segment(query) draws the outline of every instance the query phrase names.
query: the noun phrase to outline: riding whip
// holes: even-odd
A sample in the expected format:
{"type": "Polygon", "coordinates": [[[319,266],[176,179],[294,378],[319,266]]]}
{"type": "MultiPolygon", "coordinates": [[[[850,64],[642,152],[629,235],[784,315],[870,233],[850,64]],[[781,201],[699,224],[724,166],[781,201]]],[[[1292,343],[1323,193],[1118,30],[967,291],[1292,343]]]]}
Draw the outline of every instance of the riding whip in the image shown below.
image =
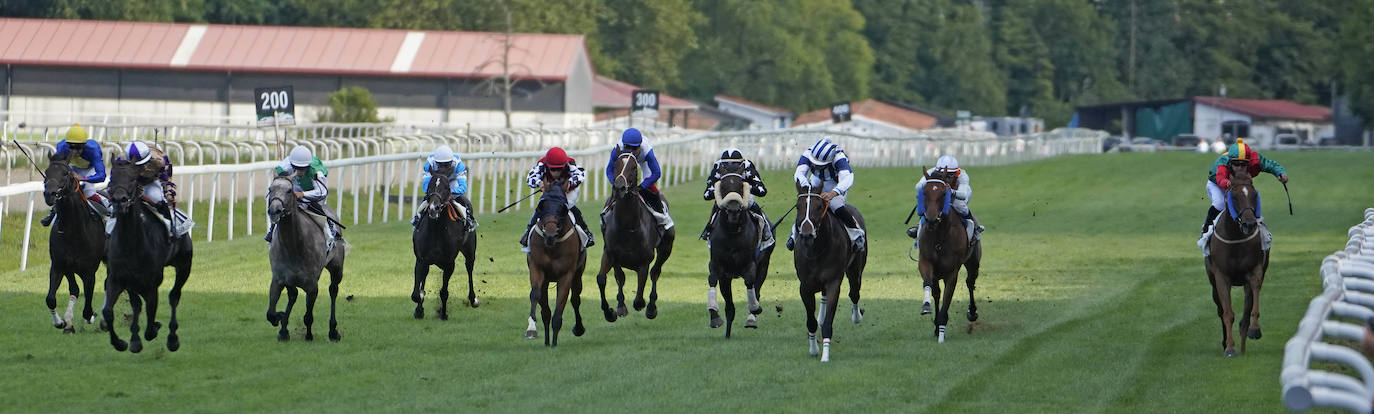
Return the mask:
{"type": "Polygon", "coordinates": [[[790,209],[774,223],[773,223],[770,230],[775,230],[786,217],[789,214],[796,209],[796,205],[794,204],[791,209],[790,209]]]}
{"type": "Polygon", "coordinates": [[[31,166],[33,167],[44,180],[46,180],[46,177],[43,171],[39,170],[36,163],[32,157],[24,147],[17,142],[17,140],[12,140],[12,141],[26,157],[30,162],[31,166]]]}
{"type": "Polygon", "coordinates": [[[1288,206],[1290,214],[1290,216],[1293,215],[1293,210],[1291,200],[1291,195],[1290,195],[1285,181],[1282,183],[1284,190],[1285,188],[1285,194],[1287,198],[1288,202],[1288,206]]]}
{"type": "Polygon", "coordinates": [[[914,217],[914,214],[919,206],[913,206],[912,210],[911,211],[905,221],[904,224],[909,224],[910,220],[914,217]]]}
{"type": "Polygon", "coordinates": [[[508,205],[498,210],[497,213],[500,213],[522,202],[536,194],[542,192],[542,190],[535,190],[535,191],[508,205]]]}

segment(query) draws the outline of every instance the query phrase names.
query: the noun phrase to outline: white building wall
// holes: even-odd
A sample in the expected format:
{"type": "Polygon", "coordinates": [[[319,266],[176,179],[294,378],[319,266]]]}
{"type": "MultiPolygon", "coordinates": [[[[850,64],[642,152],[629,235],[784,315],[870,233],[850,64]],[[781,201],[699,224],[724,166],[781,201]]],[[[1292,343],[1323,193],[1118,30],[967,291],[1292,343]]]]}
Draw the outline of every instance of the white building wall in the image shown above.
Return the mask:
{"type": "Polygon", "coordinates": [[[761,130],[771,130],[787,128],[791,126],[791,120],[786,117],[782,117],[777,114],[760,110],[751,106],[747,106],[724,100],[717,100],[718,108],[723,112],[749,120],[751,123],[750,129],[761,130]]]}
{"type": "MultiPolygon", "coordinates": [[[[1251,124],[1251,117],[1247,115],[1199,103],[1194,104],[1193,119],[1193,134],[1202,139],[1213,140],[1220,138],[1222,129],[1222,123],[1228,121],[1244,121],[1251,124]]],[[[1251,134],[1253,136],[1257,133],[1252,125],[1251,134]]]]}

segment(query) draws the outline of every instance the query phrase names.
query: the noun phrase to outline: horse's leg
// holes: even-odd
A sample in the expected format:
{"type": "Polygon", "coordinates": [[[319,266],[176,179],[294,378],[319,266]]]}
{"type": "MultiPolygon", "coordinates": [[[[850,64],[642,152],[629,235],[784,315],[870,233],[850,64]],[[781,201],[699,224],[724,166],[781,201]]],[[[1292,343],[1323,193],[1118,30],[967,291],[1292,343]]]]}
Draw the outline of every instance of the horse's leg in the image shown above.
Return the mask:
{"type": "Polygon", "coordinates": [[[147,325],[144,334],[144,340],[151,341],[156,338],[161,327],[161,323],[156,319],[158,301],[157,288],[152,288],[144,296],[144,300],[146,304],[146,309],[147,325]]]}
{"type": "Polygon", "coordinates": [[[580,313],[581,295],[583,286],[582,277],[582,269],[578,269],[572,278],[571,296],[570,300],[575,316],[575,324],[573,328],[573,334],[578,337],[585,335],[585,328],[582,321],[582,317],[580,313]]]}
{"type": "Polygon", "coordinates": [[[822,297],[822,309],[823,317],[820,323],[822,338],[822,345],[821,362],[828,362],[830,352],[831,338],[833,338],[833,325],[835,314],[837,310],[838,300],[842,278],[838,278],[826,284],[822,297]]]}
{"type": "MultiPolygon", "coordinates": [[[[748,310],[744,327],[754,329],[758,328],[757,321],[757,314],[762,313],[762,309],[758,302],[755,288],[757,281],[756,268],[752,266],[747,266],[742,279],[746,288],[746,305],[748,310]]],[[[726,290],[729,292],[730,288],[727,283],[726,290]]],[[[733,306],[733,301],[731,300],[730,306],[733,306]]],[[[730,300],[730,296],[727,296],[727,300],[730,300]]]]}
{"type": "Polygon", "coordinates": [[[85,292],[83,313],[82,311],[83,320],[89,324],[95,322],[95,312],[93,308],[94,287],[96,279],[97,265],[81,273],[80,275],[85,292]]]}
{"type": "Polygon", "coordinates": [[[438,317],[442,320],[448,320],[447,304],[449,296],[449,282],[454,269],[454,263],[452,262],[439,266],[443,273],[442,276],[442,283],[440,291],[440,296],[441,304],[438,313],[438,317]]]}
{"type": "Polygon", "coordinates": [[[313,341],[314,337],[313,332],[313,323],[314,319],[313,310],[318,294],[318,279],[313,283],[309,283],[301,289],[305,292],[306,308],[303,317],[303,323],[306,329],[305,338],[306,341],[313,341]]]}
{"type": "Polygon", "coordinates": [[[1236,353],[1232,336],[1231,327],[1234,320],[1234,315],[1231,308],[1230,287],[1229,281],[1209,264],[1207,270],[1213,289],[1214,300],[1217,305],[1218,315],[1221,320],[1223,336],[1222,347],[1223,345],[1223,355],[1227,357],[1234,357],[1236,353]]]}
{"type": "Polygon", "coordinates": [[[734,317],[736,311],[732,294],[732,278],[727,276],[720,279],[720,292],[723,296],[725,303],[726,327],[725,336],[727,339],[731,337],[734,317]]]}
{"type": "MultiPolygon", "coordinates": [[[[657,284],[662,272],[664,264],[671,254],[675,237],[675,228],[666,230],[656,249],[656,255],[652,266],[649,270],[649,274],[651,283],[651,289],[649,295],[649,302],[646,311],[646,318],[651,319],[655,319],[658,313],[657,302],[657,284]]],[[[640,285],[642,291],[643,283],[641,274],[641,281],[640,285]]]]}
{"type": "Polygon", "coordinates": [[[708,321],[708,326],[713,329],[722,326],[724,323],[719,314],[719,306],[717,298],[718,289],[717,287],[720,281],[720,275],[723,271],[717,267],[716,262],[712,261],[708,265],[708,286],[707,299],[708,321]]]}
{"type": "Polygon", "coordinates": [[[918,270],[922,278],[922,284],[924,296],[919,315],[926,315],[933,312],[932,297],[935,290],[934,284],[933,269],[929,262],[923,259],[918,262],[918,270]]]}
{"type": "Polygon", "coordinates": [[[105,284],[105,302],[100,313],[104,319],[103,323],[107,325],[111,345],[118,351],[124,351],[129,347],[127,343],[119,338],[114,326],[114,314],[113,309],[124,289],[124,287],[111,280],[107,268],[107,278],[105,284]]]}
{"type": "Polygon", "coordinates": [[[169,324],[169,334],[166,343],[168,350],[174,352],[179,349],[179,337],[177,332],[179,328],[178,315],[178,310],[182,292],[184,286],[189,277],[191,266],[190,259],[188,258],[181,263],[175,264],[175,277],[173,285],[168,295],[171,314],[169,324]]]}
{"type": "Polygon", "coordinates": [[[338,329],[338,325],[336,317],[336,305],[339,287],[343,276],[343,260],[340,258],[338,265],[326,267],[330,274],[330,284],[329,288],[330,298],[330,316],[329,327],[330,329],[328,334],[330,341],[336,342],[341,340],[341,334],[338,329]]]}
{"type": "Polygon", "coordinates": [[[949,319],[949,308],[951,307],[954,294],[957,288],[958,272],[957,268],[943,278],[944,282],[944,288],[939,298],[940,301],[936,315],[937,325],[937,342],[943,343],[949,319]]]}
{"type": "Polygon", "coordinates": [[[417,258],[414,269],[414,283],[411,298],[416,305],[413,315],[414,319],[423,319],[424,313],[423,308],[423,304],[426,280],[430,265],[417,258]]]}
{"type": "Polygon", "coordinates": [[[283,319],[283,315],[277,311],[277,304],[280,298],[281,293],[285,286],[277,280],[275,275],[269,286],[269,309],[267,310],[266,317],[267,321],[273,326],[278,326],[283,319]]]}
{"type": "Polygon", "coordinates": [[[623,291],[626,281],[624,269],[620,267],[614,267],[614,274],[618,285],[617,296],[617,306],[616,311],[619,317],[623,317],[628,315],[628,310],[625,301],[625,295],[623,291]]]}
{"type": "Polygon", "coordinates": [[[280,329],[278,335],[278,341],[286,341],[290,339],[290,336],[288,326],[290,315],[296,301],[298,292],[296,287],[290,286],[286,286],[286,291],[288,298],[287,304],[284,311],[280,314],[280,329]]]}
{"type": "Polygon", "coordinates": [[[1250,330],[1251,320],[1250,315],[1250,311],[1253,307],[1255,298],[1252,286],[1248,284],[1242,287],[1244,298],[1244,306],[1242,309],[1242,313],[1239,324],[1240,340],[1240,344],[1239,351],[1242,356],[1247,353],[1247,334],[1250,330]]]}
{"type": "Polygon", "coordinates": [[[971,258],[964,265],[967,272],[966,283],[969,294],[969,303],[966,317],[969,322],[968,332],[971,333],[973,328],[972,322],[978,321],[978,314],[974,296],[975,284],[980,269],[981,253],[981,247],[977,246],[975,251],[971,258]]]}
{"type": "Polygon", "coordinates": [[[530,285],[531,285],[529,294],[530,308],[525,339],[534,339],[538,338],[538,333],[535,319],[537,306],[540,298],[545,293],[539,289],[543,284],[544,276],[542,270],[537,268],[531,267],[530,285]]]}
{"type": "Polygon", "coordinates": [[[53,326],[59,329],[63,329],[66,323],[56,311],[57,304],[55,295],[63,277],[62,272],[59,271],[56,265],[51,265],[49,273],[49,286],[47,294],[45,298],[45,302],[50,311],[53,326]]]}
{"type": "Polygon", "coordinates": [[[64,315],[64,324],[63,333],[75,333],[74,317],[73,313],[77,299],[80,297],[80,289],[76,279],[75,272],[67,271],[65,276],[69,287],[69,296],[67,306],[64,315]]]}
{"type": "Polygon", "coordinates": [[[650,284],[649,301],[645,311],[646,318],[651,319],[655,319],[658,314],[657,301],[658,297],[657,290],[657,285],[660,273],[656,271],[649,271],[650,279],[650,284]]]}
{"type": "Polygon", "coordinates": [[[550,282],[546,277],[540,287],[541,294],[539,297],[539,301],[541,317],[544,326],[545,342],[545,346],[551,346],[551,324],[552,314],[547,293],[550,283],[550,282]]]}
{"type": "MultiPolygon", "coordinates": [[[[605,291],[607,282],[606,274],[610,268],[610,259],[608,255],[603,254],[600,268],[596,277],[597,282],[601,298],[601,308],[603,311],[605,319],[609,322],[615,322],[617,318],[617,314],[611,308],[607,300],[605,291]]],[[[533,311],[531,311],[531,322],[533,322],[533,311]]]]}
{"type": "Polygon", "coordinates": [[[129,299],[131,310],[131,321],[130,328],[131,336],[129,346],[130,353],[139,353],[142,349],[142,341],[139,335],[139,320],[142,309],[142,293],[137,291],[130,291],[129,299]]]}
{"type": "Polygon", "coordinates": [[[857,259],[846,271],[846,276],[849,283],[849,296],[852,306],[851,317],[851,321],[856,324],[861,323],[863,316],[863,310],[859,304],[861,296],[860,294],[862,283],[862,275],[863,269],[866,264],[866,257],[862,257],[857,259]]]}
{"type": "Polygon", "coordinates": [[[928,284],[933,298],[933,307],[932,311],[936,316],[931,320],[934,327],[933,331],[933,335],[939,343],[941,338],[942,340],[940,315],[938,313],[939,306],[938,299],[941,294],[941,287],[940,280],[934,273],[934,269],[923,266],[922,272],[924,279],[928,284]]]}
{"type": "Polygon", "coordinates": [[[566,303],[572,286],[571,276],[566,276],[559,279],[557,288],[556,309],[553,314],[551,347],[556,347],[558,343],[558,336],[562,326],[563,314],[566,303]]]}
{"type": "Polygon", "coordinates": [[[1254,303],[1252,308],[1248,307],[1251,319],[1250,328],[1246,333],[1250,339],[1260,340],[1262,336],[1262,332],[1259,321],[1260,315],[1260,306],[1259,306],[1261,290],[1268,264],[1268,254],[1266,251],[1263,265],[1255,272],[1251,274],[1251,279],[1249,285],[1252,286],[1254,297],[1254,303]]]}
{"type": "MultiPolygon", "coordinates": [[[[477,297],[475,291],[475,287],[473,283],[473,271],[475,260],[475,245],[476,247],[475,237],[471,243],[465,243],[461,249],[464,259],[464,263],[467,275],[469,288],[468,297],[468,303],[471,308],[476,308],[480,305],[480,301],[477,297]]],[[[580,272],[578,276],[580,279],[580,272]]]]}
{"type": "Polygon", "coordinates": [[[816,315],[815,291],[807,288],[809,287],[803,282],[799,287],[799,292],[805,309],[803,313],[806,323],[810,351],[808,352],[812,356],[818,356],[820,352],[815,336],[818,326],[816,315]]]}
{"type": "Polygon", "coordinates": [[[646,286],[648,285],[649,265],[642,266],[644,267],[634,269],[636,276],[637,288],[635,293],[635,297],[633,302],[633,306],[636,311],[640,311],[644,310],[647,304],[645,300],[646,286]]]}

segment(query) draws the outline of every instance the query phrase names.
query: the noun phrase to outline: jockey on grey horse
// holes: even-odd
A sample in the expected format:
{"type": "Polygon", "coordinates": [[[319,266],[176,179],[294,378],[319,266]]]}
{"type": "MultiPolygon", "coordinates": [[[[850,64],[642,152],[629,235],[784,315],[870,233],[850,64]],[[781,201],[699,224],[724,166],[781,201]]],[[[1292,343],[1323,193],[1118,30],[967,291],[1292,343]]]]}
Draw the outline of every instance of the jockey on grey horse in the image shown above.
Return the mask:
{"type": "MultiPolygon", "coordinates": [[[[276,168],[277,175],[281,176],[295,174],[294,189],[303,209],[326,217],[331,237],[327,244],[332,247],[336,240],[343,240],[338,224],[338,215],[325,203],[328,195],[327,180],[327,170],[320,159],[314,156],[309,149],[303,146],[296,146],[291,152],[276,168]]],[[[276,227],[275,222],[269,228],[265,241],[271,243],[276,227]]]]}

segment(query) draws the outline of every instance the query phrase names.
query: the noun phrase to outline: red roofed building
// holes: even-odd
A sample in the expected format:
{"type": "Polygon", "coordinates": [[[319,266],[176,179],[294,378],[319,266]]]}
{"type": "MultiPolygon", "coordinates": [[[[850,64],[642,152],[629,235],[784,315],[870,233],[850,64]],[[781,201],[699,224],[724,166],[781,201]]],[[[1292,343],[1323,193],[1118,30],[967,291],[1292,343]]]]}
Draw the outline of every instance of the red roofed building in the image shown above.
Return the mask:
{"type": "Polygon", "coordinates": [[[1190,134],[1205,140],[1225,139],[1229,142],[1239,136],[1262,149],[1284,144],[1314,144],[1335,135],[1331,108],[1301,104],[1284,100],[1244,99],[1221,97],[1200,96],[1191,98],[1114,103],[1078,107],[1076,111],[1080,127],[1109,130],[1119,120],[1122,134],[1128,137],[1149,137],[1169,142],[1177,136],[1190,134]]]}
{"type": "Polygon", "coordinates": [[[922,130],[937,128],[944,120],[939,114],[907,105],[873,99],[867,99],[851,103],[851,120],[847,123],[833,124],[829,107],[807,112],[796,117],[794,125],[799,128],[813,128],[836,129],[859,133],[886,136],[896,136],[907,135],[922,130]]]}
{"type": "MultiPolygon", "coordinates": [[[[298,27],[219,25],[0,18],[0,62],[5,82],[3,108],[10,120],[36,122],[92,121],[88,119],[44,119],[102,114],[144,117],[159,113],[183,119],[215,119],[247,124],[254,119],[253,88],[293,85],[298,120],[311,120],[334,90],[353,85],[369,88],[378,102],[381,115],[403,123],[469,125],[476,127],[504,126],[503,97],[491,79],[501,76],[507,37],[497,33],[298,27]]],[[[549,127],[587,126],[593,122],[593,72],[582,35],[518,34],[511,37],[508,67],[515,82],[512,121],[519,125],[542,124],[549,127]]]]}

